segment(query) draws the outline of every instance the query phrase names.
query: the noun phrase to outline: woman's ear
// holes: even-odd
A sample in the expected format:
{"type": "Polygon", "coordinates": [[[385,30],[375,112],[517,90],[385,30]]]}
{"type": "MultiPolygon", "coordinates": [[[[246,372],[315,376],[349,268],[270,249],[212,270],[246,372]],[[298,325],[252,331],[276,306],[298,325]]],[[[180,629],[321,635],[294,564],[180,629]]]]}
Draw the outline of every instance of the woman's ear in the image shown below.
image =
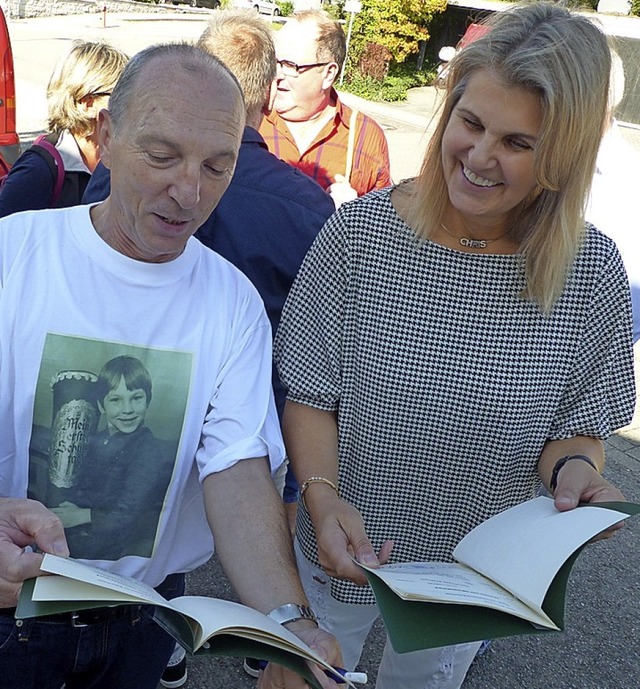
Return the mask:
{"type": "Polygon", "coordinates": [[[79,105],[86,111],[88,112],[93,109],[97,99],[93,94],[88,94],[82,98],[78,101],[79,105]]]}

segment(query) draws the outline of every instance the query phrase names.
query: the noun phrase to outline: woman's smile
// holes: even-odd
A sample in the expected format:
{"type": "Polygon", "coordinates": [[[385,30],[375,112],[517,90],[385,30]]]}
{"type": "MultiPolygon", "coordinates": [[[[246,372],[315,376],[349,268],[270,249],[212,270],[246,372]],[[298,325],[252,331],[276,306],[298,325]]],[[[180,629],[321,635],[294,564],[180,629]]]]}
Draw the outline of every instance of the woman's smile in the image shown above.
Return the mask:
{"type": "Polygon", "coordinates": [[[460,224],[482,230],[495,231],[508,227],[512,211],[531,194],[536,185],[534,166],[534,149],[541,126],[542,114],[538,96],[530,91],[505,84],[489,71],[481,69],[471,76],[461,97],[452,112],[443,136],[442,149],[442,162],[451,205],[461,215],[460,224]]]}

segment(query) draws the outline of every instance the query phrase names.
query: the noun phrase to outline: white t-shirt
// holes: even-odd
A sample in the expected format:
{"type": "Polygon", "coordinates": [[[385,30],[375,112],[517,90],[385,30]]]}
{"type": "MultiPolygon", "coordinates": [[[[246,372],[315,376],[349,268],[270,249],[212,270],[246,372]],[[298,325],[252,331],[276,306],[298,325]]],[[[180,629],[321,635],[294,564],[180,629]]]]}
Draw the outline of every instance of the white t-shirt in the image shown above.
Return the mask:
{"type": "MultiPolygon", "coordinates": [[[[262,303],[251,283],[233,266],[192,238],[179,258],[159,265],[137,261],[116,252],[99,237],[90,221],[88,205],[74,208],[16,214],[0,221],[0,495],[18,497],[31,496],[51,506],[82,501],[76,481],[78,466],[90,456],[97,439],[104,445],[97,454],[114,465],[100,467],[106,480],[127,470],[116,463],[123,458],[136,465],[138,487],[160,476],[159,464],[127,452],[129,431],[108,435],[102,406],[96,409],[93,384],[104,363],[122,355],[137,359],[148,372],[153,385],[143,423],[156,444],[168,450],[169,464],[164,485],[154,489],[154,516],[152,546],[146,557],[131,553],[99,565],[156,585],[169,573],[190,571],[211,557],[213,543],[204,512],[200,481],[244,458],[269,456],[273,472],[282,464],[284,452],[271,391],[271,331],[262,303]],[[116,440],[113,457],[105,446],[116,440]],[[89,393],[77,393],[86,381],[89,393]]],[[[109,503],[115,514],[127,501],[120,484],[107,487],[104,481],[92,487],[95,505],[89,503],[95,523],[83,526],[86,540],[101,519],[109,525],[109,503]]]]}

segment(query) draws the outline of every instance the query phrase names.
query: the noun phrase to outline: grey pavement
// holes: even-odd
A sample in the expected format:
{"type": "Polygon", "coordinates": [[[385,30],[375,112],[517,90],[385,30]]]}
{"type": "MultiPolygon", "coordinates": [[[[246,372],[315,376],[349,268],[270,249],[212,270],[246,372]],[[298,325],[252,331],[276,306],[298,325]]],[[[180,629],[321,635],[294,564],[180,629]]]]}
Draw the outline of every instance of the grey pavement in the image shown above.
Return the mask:
{"type": "MultiPolygon", "coordinates": [[[[568,589],[565,632],[497,640],[473,664],[463,689],[640,689],[640,519],[634,519],[611,540],[590,545],[579,558],[573,570],[568,589]]],[[[18,130],[26,142],[44,127],[46,104],[43,91],[54,64],[73,38],[106,39],[131,54],[153,42],[196,38],[205,26],[207,10],[196,12],[176,11],[174,18],[163,15],[109,15],[105,26],[101,14],[10,21],[17,84],[18,130]]],[[[393,177],[396,181],[416,174],[433,126],[439,100],[438,91],[429,87],[412,90],[407,102],[395,104],[370,103],[346,94],[344,99],[378,120],[386,131],[390,146],[393,177]]],[[[629,500],[640,502],[640,412],[631,425],[613,435],[606,443],[607,459],[606,476],[623,490],[629,500]]],[[[188,689],[254,689],[256,682],[244,673],[240,659],[190,658],[188,689]]],[[[215,559],[188,576],[189,594],[236,598],[215,559]]],[[[382,653],[384,635],[381,623],[373,627],[360,665],[369,675],[369,687],[375,686],[376,668],[382,653]]],[[[635,147],[640,148],[640,133],[637,127],[624,127],[623,134],[635,147]]],[[[636,348],[637,379],[640,372],[640,346],[636,348]]]]}

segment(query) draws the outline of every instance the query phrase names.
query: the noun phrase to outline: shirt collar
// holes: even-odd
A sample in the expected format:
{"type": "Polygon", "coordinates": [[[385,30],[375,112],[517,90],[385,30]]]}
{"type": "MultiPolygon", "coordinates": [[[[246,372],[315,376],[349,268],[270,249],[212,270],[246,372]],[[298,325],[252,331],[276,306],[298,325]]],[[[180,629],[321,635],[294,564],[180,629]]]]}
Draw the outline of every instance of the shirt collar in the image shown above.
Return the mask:
{"type": "Polygon", "coordinates": [[[263,138],[261,134],[257,130],[250,126],[245,126],[242,137],[242,144],[257,144],[263,148],[268,150],[268,147],[263,138]]]}
{"type": "Polygon", "coordinates": [[[331,93],[332,101],[335,97],[336,109],[336,117],[340,119],[345,126],[348,126],[349,124],[351,109],[346,106],[340,99],[338,94],[336,90],[332,88],[332,95],[331,93]]]}
{"type": "Polygon", "coordinates": [[[85,164],[82,158],[77,142],[71,133],[67,131],[63,131],[56,146],[63,160],[65,171],[78,171],[90,174],[90,171],[85,164]]]}

